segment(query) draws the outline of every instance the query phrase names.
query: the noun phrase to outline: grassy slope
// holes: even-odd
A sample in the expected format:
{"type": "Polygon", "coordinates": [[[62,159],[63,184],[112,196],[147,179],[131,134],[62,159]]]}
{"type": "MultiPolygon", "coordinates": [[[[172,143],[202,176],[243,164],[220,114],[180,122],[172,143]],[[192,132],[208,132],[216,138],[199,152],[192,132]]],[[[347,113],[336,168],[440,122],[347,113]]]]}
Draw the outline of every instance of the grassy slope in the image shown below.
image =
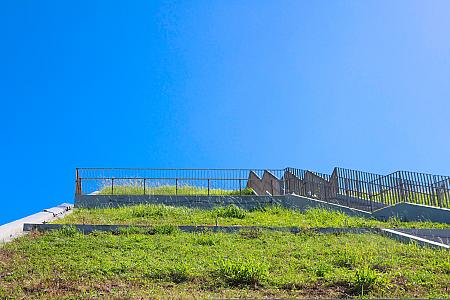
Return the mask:
{"type": "Polygon", "coordinates": [[[35,234],[21,238],[0,248],[0,298],[33,297],[46,299],[53,297],[122,297],[127,298],[152,297],[178,298],[197,297],[261,297],[266,296],[289,297],[353,297],[362,295],[376,297],[450,297],[450,259],[447,251],[402,244],[376,235],[344,235],[290,234],[271,232],[250,232],[238,234],[207,233],[193,234],[176,232],[151,235],[131,234],[115,235],[104,233],[95,233],[85,236],[68,229],[45,234],[35,234]]]}
{"type": "Polygon", "coordinates": [[[260,210],[248,211],[225,208],[216,209],[211,211],[181,207],[173,207],[161,205],[138,205],[119,208],[107,209],[78,209],[72,214],[55,222],[63,224],[120,224],[143,225],[162,225],[166,224],[177,225],[215,225],[217,215],[219,216],[217,220],[219,225],[277,226],[293,226],[305,228],[312,227],[376,227],[391,228],[395,227],[412,228],[450,228],[450,224],[443,224],[427,222],[400,222],[392,218],[389,222],[384,222],[357,217],[349,217],[342,213],[318,209],[313,209],[309,210],[304,213],[279,207],[270,207],[260,210]],[[237,214],[239,218],[227,218],[227,213],[237,214]]]}

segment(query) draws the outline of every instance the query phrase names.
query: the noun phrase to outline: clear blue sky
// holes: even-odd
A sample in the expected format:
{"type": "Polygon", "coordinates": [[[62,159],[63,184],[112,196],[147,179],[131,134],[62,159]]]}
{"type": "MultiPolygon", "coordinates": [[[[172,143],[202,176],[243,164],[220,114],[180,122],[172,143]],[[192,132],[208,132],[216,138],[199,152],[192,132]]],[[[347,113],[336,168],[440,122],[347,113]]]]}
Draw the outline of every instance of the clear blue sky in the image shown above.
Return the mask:
{"type": "Polygon", "coordinates": [[[281,168],[289,166],[329,172],[336,166],[386,173],[398,170],[411,170],[450,175],[450,1],[162,1],[22,1],[8,0],[0,3],[0,81],[1,171],[0,224],[60,203],[73,201],[75,167],[200,167],[281,168]]]}

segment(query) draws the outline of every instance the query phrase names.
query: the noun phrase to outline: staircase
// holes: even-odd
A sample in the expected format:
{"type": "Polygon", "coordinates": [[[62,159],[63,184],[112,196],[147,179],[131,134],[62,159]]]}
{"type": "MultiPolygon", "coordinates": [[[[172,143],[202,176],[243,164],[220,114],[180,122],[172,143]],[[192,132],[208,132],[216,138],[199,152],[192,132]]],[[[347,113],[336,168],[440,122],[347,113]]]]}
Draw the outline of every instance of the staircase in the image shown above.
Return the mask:
{"type": "Polygon", "coordinates": [[[306,170],[291,168],[285,168],[282,176],[278,177],[271,172],[266,170],[261,177],[254,172],[250,170],[247,182],[247,187],[252,188],[257,195],[280,195],[293,194],[350,207],[366,211],[373,211],[394,204],[404,202],[420,204],[439,207],[450,208],[450,177],[412,172],[400,171],[385,175],[340,168],[335,168],[331,175],[306,170]]]}

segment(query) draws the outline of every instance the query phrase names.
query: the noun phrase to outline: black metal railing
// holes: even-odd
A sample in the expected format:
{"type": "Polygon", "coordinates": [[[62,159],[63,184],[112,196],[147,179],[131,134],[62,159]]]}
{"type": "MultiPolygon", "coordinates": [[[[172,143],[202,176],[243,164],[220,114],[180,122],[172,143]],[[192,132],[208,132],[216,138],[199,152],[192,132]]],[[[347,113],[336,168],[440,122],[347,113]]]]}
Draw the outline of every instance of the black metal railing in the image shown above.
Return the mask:
{"type": "Polygon", "coordinates": [[[402,171],[398,171],[379,178],[371,182],[370,182],[373,192],[372,196],[373,200],[389,204],[394,204],[400,202],[406,202],[433,206],[450,208],[450,177],[446,176],[426,174],[422,173],[402,171]]]}
{"type": "Polygon", "coordinates": [[[76,194],[135,195],[279,195],[294,194],[329,202],[367,211],[372,211],[385,206],[403,202],[450,208],[450,177],[413,172],[399,171],[387,175],[383,175],[341,168],[335,168],[331,175],[307,170],[293,168],[277,169],[158,169],[136,168],[81,168],[76,170],[76,194]]]}
{"type": "MultiPolygon", "coordinates": [[[[86,169],[77,169],[76,190],[76,194],[102,194],[117,195],[121,194],[134,195],[248,195],[255,194],[254,190],[258,190],[257,186],[261,185],[262,178],[268,173],[273,174],[272,182],[265,183],[264,188],[269,193],[277,186],[278,178],[282,176],[283,170],[241,169],[155,169],[133,168],[90,168],[86,169]],[[255,178],[249,178],[250,173],[256,174],[255,178]]],[[[280,194],[282,191],[276,190],[273,194],[280,194]]]]}

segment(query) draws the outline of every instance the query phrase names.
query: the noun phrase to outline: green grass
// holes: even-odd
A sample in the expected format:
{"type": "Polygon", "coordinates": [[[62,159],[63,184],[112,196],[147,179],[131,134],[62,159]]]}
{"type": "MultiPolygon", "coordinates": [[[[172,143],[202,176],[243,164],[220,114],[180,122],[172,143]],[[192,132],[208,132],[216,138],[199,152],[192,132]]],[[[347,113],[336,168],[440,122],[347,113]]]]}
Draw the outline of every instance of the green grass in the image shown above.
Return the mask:
{"type": "MultiPolygon", "coordinates": [[[[244,188],[241,190],[231,190],[210,188],[210,189],[203,187],[199,187],[184,185],[177,187],[173,185],[163,185],[155,187],[146,187],[145,194],[152,195],[221,195],[254,195],[253,189],[249,188],[244,188]]],[[[128,185],[120,185],[112,187],[108,186],[103,187],[99,192],[100,195],[144,195],[144,189],[142,185],[126,184],[128,185]]]]}
{"type": "Polygon", "coordinates": [[[213,210],[204,210],[181,207],[176,207],[161,205],[139,205],[117,208],[95,209],[77,209],[70,215],[55,222],[62,224],[118,224],[141,225],[215,225],[216,221],[220,225],[270,226],[293,226],[302,228],[323,227],[367,227],[390,228],[450,228],[450,224],[445,224],[426,222],[401,222],[397,219],[391,219],[387,222],[383,222],[372,219],[368,219],[360,217],[350,217],[343,213],[321,209],[311,209],[304,212],[275,206],[249,211],[238,208],[234,206],[217,208],[213,210]]]}
{"type": "Polygon", "coordinates": [[[366,297],[450,297],[450,256],[447,250],[435,250],[410,244],[404,244],[373,234],[354,235],[350,234],[324,235],[311,233],[295,234],[262,231],[255,235],[244,234],[204,233],[193,234],[176,231],[155,232],[151,235],[128,232],[117,234],[95,232],[84,236],[69,226],[61,230],[43,234],[34,233],[0,247],[0,298],[37,298],[41,299],[62,298],[128,298],[133,299],[150,298],[183,299],[188,298],[259,297],[314,297],[329,298],[366,297]]]}
{"type": "Polygon", "coordinates": [[[233,205],[206,210],[160,205],[137,205],[117,208],[97,209],[77,209],[71,214],[55,222],[68,225],[56,231],[45,233],[32,233],[0,247],[0,298],[35,298],[40,299],[63,298],[71,299],[86,298],[131,299],[154,298],[176,299],[197,298],[294,298],[355,298],[450,297],[450,256],[448,250],[432,249],[412,244],[405,244],[374,234],[320,234],[308,231],[298,234],[260,230],[245,230],[235,233],[216,233],[210,232],[186,233],[179,230],[177,225],[212,225],[293,226],[301,228],[326,227],[381,227],[450,228],[448,224],[417,222],[404,223],[394,218],[386,222],[357,217],[351,217],[339,212],[322,209],[310,209],[303,212],[274,205],[253,210],[245,210],[233,205]],[[69,224],[109,224],[152,225],[152,229],[129,226],[114,233],[99,232],[83,235],[69,224]]]}

